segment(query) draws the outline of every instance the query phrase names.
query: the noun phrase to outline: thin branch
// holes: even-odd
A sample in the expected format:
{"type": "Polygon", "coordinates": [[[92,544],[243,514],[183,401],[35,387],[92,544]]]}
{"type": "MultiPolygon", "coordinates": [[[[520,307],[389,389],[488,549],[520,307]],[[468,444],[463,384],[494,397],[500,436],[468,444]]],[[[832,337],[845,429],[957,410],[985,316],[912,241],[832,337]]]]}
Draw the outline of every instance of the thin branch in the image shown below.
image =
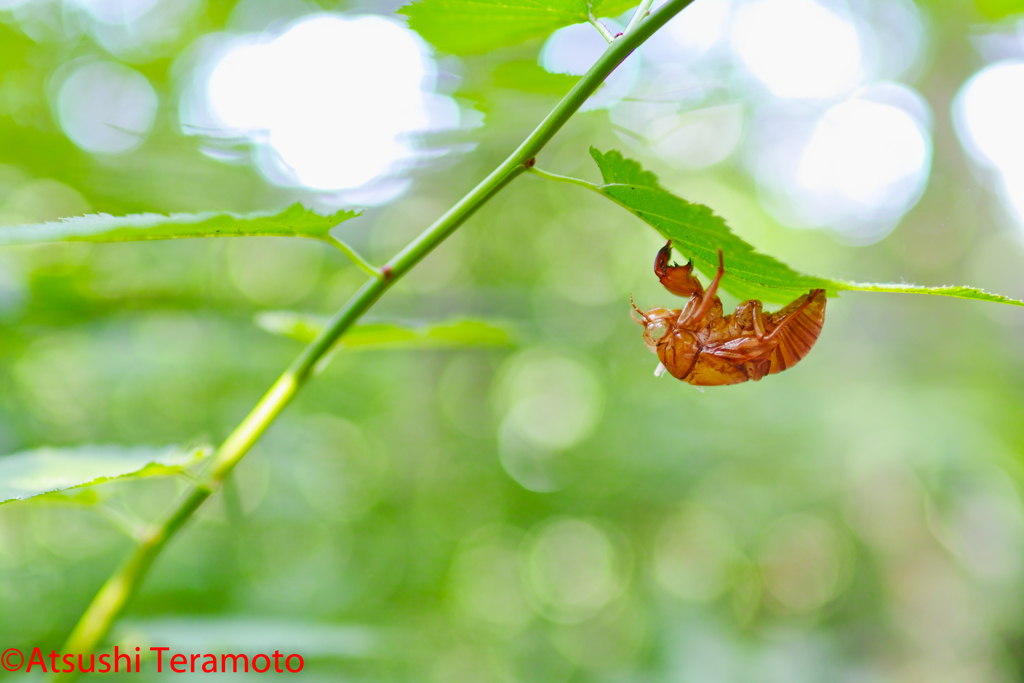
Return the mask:
{"type": "Polygon", "coordinates": [[[615,40],[615,36],[602,24],[596,18],[593,13],[588,11],[588,22],[592,25],[599,31],[604,39],[610,44],[615,40]]]}
{"type": "MultiPolygon", "coordinates": [[[[534,158],[620,63],[670,19],[694,0],[669,0],[633,32],[614,41],[600,58],[517,149],[493,172],[383,267],[357,291],[314,341],[310,343],[217,451],[201,482],[193,485],[183,496],[172,512],[145,533],[139,546],[102,586],[63,646],[62,652],[87,654],[94,651],[139,589],[149,569],[162,550],[207,498],[222,487],[227,476],[314,373],[319,362],[336,344],[350,327],[396,282],[431,252],[494,196],[534,163],[534,158]]],[[[60,673],[57,680],[70,681],[77,677],[77,672],[60,673]]]]}
{"type": "Polygon", "coordinates": [[[327,241],[336,247],[346,255],[353,263],[370,276],[378,278],[382,277],[381,271],[375,267],[362,257],[356,251],[343,241],[333,236],[328,236],[327,241]]]}
{"type": "Polygon", "coordinates": [[[140,521],[130,519],[125,515],[116,511],[104,504],[99,504],[94,507],[95,511],[114,525],[117,529],[136,542],[140,541],[140,533],[144,526],[140,521]]]}
{"type": "Polygon", "coordinates": [[[584,180],[545,171],[536,167],[532,167],[528,171],[533,174],[553,181],[581,186],[594,191],[599,191],[599,186],[584,180]]]}
{"type": "Polygon", "coordinates": [[[642,20],[648,16],[653,0],[642,0],[632,16],[626,28],[623,33],[628,34],[636,28],[642,20]]]}

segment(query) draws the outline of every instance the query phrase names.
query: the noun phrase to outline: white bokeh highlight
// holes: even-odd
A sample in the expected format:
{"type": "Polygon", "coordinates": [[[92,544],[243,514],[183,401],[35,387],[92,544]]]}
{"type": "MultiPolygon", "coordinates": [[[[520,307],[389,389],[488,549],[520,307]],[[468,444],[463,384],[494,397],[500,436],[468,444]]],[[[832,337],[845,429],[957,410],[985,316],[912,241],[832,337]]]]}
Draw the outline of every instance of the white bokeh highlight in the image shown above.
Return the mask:
{"type": "Polygon", "coordinates": [[[664,35],[673,40],[677,47],[691,54],[704,54],[727,38],[734,4],[731,0],[695,0],[686,10],[667,24],[662,30],[664,35]]]}
{"type": "Polygon", "coordinates": [[[147,63],[159,57],[170,57],[182,46],[178,42],[189,29],[189,23],[204,6],[203,0],[0,0],[0,11],[7,9],[11,14],[10,19],[24,32],[38,42],[66,41],[73,44],[87,36],[99,46],[117,58],[136,64],[147,63]]]}
{"type": "MultiPolygon", "coordinates": [[[[759,201],[781,224],[830,230],[846,243],[867,244],[884,238],[922,195],[930,174],[932,152],[930,107],[917,91],[892,80],[911,73],[921,64],[927,41],[925,23],[911,0],[698,0],[638,50],[640,66],[628,89],[605,101],[617,136],[624,144],[685,171],[708,168],[739,158],[757,183],[759,201]]],[[[573,73],[582,73],[603,49],[599,38],[593,30],[586,50],[563,48],[561,69],[576,59],[573,73]]],[[[553,66],[544,54],[540,63],[551,71],[553,66]]]]}
{"type": "Polygon", "coordinates": [[[154,125],[158,106],[158,97],[147,79],[137,71],[118,63],[102,61],[85,63],[77,66],[62,81],[56,99],[56,112],[62,129],[77,146],[89,152],[114,155],[127,153],[139,147],[145,140],[154,125]]]}
{"type": "Polygon", "coordinates": [[[137,20],[156,6],[160,0],[73,0],[73,3],[97,20],[107,24],[126,24],[137,20]]]}
{"type": "Polygon", "coordinates": [[[833,105],[818,115],[813,109],[767,112],[755,126],[761,130],[753,140],[747,164],[758,183],[764,205],[780,220],[793,226],[828,228],[852,244],[869,244],[887,235],[905,213],[919,201],[930,175],[932,152],[930,111],[921,97],[911,89],[894,84],[879,84],[833,105]]]}
{"type": "Polygon", "coordinates": [[[921,10],[913,0],[873,0],[868,3],[858,3],[857,7],[862,10],[857,22],[861,48],[863,70],[871,78],[889,80],[901,78],[912,80],[920,74],[920,68],[924,66],[925,48],[928,41],[927,31],[921,10]]]}
{"type": "Polygon", "coordinates": [[[761,0],[740,6],[732,26],[732,46],[748,70],[762,82],[776,96],[790,98],[826,98],[838,96],[856,87],[863,77],[860,43],[856,27],[850,20],[812,0],[761,0]]]}
{"type": "Polygon", "coordinates": [[[732,155],[741,139],[745,117],[743,104],[733,101],[718,102],[708,105],[709,92],[728,83],[715,70],[715,65],[722,57],[720,48],[726,47],[734,3],[730,0],[696,0],[687,10],[672,20],[639,49],[640,65],[627,93],[622,94],[609,110],[610,118],[620,139],[628,145],[656,155],[677,168],[700,169],[724,162],[732,155]]]}
{"type": "Polygon", "coordinates": [[[1007,60],[986,67],[969,79],[962,88],[954,103],[954,118],[957,132],[969,155],[980,165],[994,171],[998,189],[1009,209],[1024,226],[1024,110],[1024,60],[1007,60]]]}
{"type": "Polygon", "coordinates": [[[457,127],[460,114],[452,99],[432,93],[438,71],[423,40],[400,24],[384,17],[319,14],[299,19],[275,39],[263,35],[238,37],[228,41],[199,71],[193,91],[184,95],[179,110],[184,132],[245,139],[254,145],[256,165],[274,183],[325,191],[351,190],[395,176],[425,155],[415,140],[420,133],[457,127]]]}
{"type": "Polygon", "coordinates": [[[827,194],[836,193],[846,200],[873,209],[893,203],[898,210],[902,209],[906,201],[905,192],[899,192],[894,203],[891,189],[905,179],[916,178],[929,162],[931,151],[925,132],[908,113],[896,107],[859,99],[852,99],[830,108],[820,120],[801,160],[798,177],[801,186],[827,194]]]}

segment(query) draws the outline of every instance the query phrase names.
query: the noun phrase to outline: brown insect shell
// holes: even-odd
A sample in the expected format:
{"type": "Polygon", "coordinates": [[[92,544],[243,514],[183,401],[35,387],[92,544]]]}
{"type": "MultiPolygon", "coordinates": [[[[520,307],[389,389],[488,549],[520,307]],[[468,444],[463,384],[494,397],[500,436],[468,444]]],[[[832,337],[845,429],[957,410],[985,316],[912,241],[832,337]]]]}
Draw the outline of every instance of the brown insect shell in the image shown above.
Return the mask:
{"type": "Polygon", "coordinates": [[[685,317],[692,305],[699,305],[700,297],[693,297],[685,309],[653,308],[641,313],[642,319],[637,321],[644,327],[644,341],[649,350],[656,355],[669,373],[678,378],[684,377],[693,367],[701,350],[705,330],[708,326],[709,319],[713,318],[713,313],[697,323],[693,329],[684,328],[679,322],[681,318],[685,317]]]}
{"type": "Polygon", "coordinates": [[[656,376],[665,370],[673,376],[696,386],[716,386],[759,380],[767,375],[781,372],[793,366],[806,356],[817,340],[824,322],[826,291],[815,288],[775,313],[763,315],[761,301],[752,300],[741,303],[733,314],[726,316],[716,290],[725,272],[723,256],[720,250],[718,272],[706,292],[692,273],[692,263],[682,266],[670,265],[671,247],[670,241],[658,253],[654,266],[656,276],[670,292],[690,297],[683,309],[652,308],[644,313],[633,304],[635,320],[644,327],[644,344],[662,361],[656,376]]]}
{"type": "Polygon", "coordinates": [[[657,347],[660,341],[675,327],[682,311],[678,309],[669,309],[658,307],[644,312],[637,310],[640,314],[641,318],[634,316],[634,320],[644,327],[644,342],[650,351],[657,354],[657,347]]]}
{"type": "Polygon", "coordinates": [[[693,370],[702,349],[702,344],[694,333],[681,327],[677,327],[665,335],[657,347],[656,352],[661,363],[671,375],[679,379],[683,379],[693,370]]]}

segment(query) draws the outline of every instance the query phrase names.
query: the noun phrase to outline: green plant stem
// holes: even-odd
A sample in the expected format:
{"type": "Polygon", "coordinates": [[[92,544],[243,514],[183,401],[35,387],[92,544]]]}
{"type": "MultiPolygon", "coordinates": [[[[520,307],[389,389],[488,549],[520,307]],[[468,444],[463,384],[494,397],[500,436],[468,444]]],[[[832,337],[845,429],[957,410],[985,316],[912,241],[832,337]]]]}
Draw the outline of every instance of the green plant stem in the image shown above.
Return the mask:
{"type": "MultiPolygon", "coordinates": [[[[165,518],[150,528],[134,551],[100,589],[64,645],[62,653],[92,653],[139,588],[150,567],[163,548],[207,498],[220,488],[230,472],[313,374],[320,360],[331,350],[346,331],[400,278],[424,258],[506,185],[532,165],[536,156],[613,70],[641,44],[693,0],[670,0],[628,33],[613,42],[602,56],[527,138],[501,165],[382,268],[356,292],[319,336],[310,343],[218,450],[200,482],[193,485],[165,518]]],[[[70,681],[77,676],[73,673],[60,673],[57,680],[70,681]]]]}
{"type": "Polygon", "coordinates": [[[332,236],[328,241],[342,252],[357,266],[367,274],[373,277],[379,277],[381,274],[380,270],[375,267],[367,261],[347,244],[343,241],[332,236]]]}
{"type": "Polygon", "coordinates": [[[643,0],[634,12],[624,32],[624,33],[628,33],[634,30],[639,23],[647,16],[653,3],[653,0],[643,0]]]}
{"type": "Polygon", "coordinates": [[[600,192],[600,188],[597,185],[584,180],[568,176],[561,175],[549,172],[536,167],[528,169],[530,173],[553,181],[580,186],[593,191],[600,192]]]}
{"type": "Polygon", "coordinates": [[[591,25],[595,27],[605,40],[609,43],[613,42],[615,39],[611,32],[602,24],[598,20],[592,13],[588,13],[588,20],[591,25]]]}
{"type": "Polygon", "coordinates": [[[577,178],[553,173],[534,167],[529,170],[531,174],[553,181],[578,186],[596,193],[604,198],[609,200],[641,218],[635,209],[625,204],[615,197],[602,191],[602,188],[615,187],[615,184],[601,185],[596,184],[577,178]]]}
{"type": "Polygon", "coordinates": [[[637,212],[634,208],[629,206],[614,196],[603,192],[601,188],[615,187],[617,184],[606,184],[600,185],[577,178],[553,173],[534,167],[529,169],[530,173],[539,177],[556,182],[573,185],[587,189],[620,206],[644,221],[644,217],[637,212]]]}

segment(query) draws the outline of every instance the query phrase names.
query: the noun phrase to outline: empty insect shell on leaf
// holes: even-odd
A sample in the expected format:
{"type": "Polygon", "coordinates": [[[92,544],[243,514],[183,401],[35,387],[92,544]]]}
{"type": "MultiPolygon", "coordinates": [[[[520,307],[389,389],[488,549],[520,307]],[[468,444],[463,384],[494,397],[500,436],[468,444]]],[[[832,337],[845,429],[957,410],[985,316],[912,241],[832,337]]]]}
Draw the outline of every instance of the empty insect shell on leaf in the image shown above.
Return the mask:
{"type": "Polygon", "coordinates": [[[807,355],[817,340],[824,322],[826,293],[824,289],[814,289],[775,313],[763,313],[761,300],[751,300],[741,303],[733,314],[725,315],[717,291],[725,270],[723,255],[719,250],[719,267],[716,275],[706,291],[694,275],[692,262],[684,266],[669,265],[672,244],[670,240],[657,254],[654,270],[664,287],[671,293],[689,298],[683,309],[653,308],[643,312],[634,305],[634,318],[644,329],[643,336],[647,347],[658,356],[660,362],[655,374],[659,375],[666,371],[674,377],[698,387],[736,384],[751,380],[755,381],[791,368],[807,355]]]}

